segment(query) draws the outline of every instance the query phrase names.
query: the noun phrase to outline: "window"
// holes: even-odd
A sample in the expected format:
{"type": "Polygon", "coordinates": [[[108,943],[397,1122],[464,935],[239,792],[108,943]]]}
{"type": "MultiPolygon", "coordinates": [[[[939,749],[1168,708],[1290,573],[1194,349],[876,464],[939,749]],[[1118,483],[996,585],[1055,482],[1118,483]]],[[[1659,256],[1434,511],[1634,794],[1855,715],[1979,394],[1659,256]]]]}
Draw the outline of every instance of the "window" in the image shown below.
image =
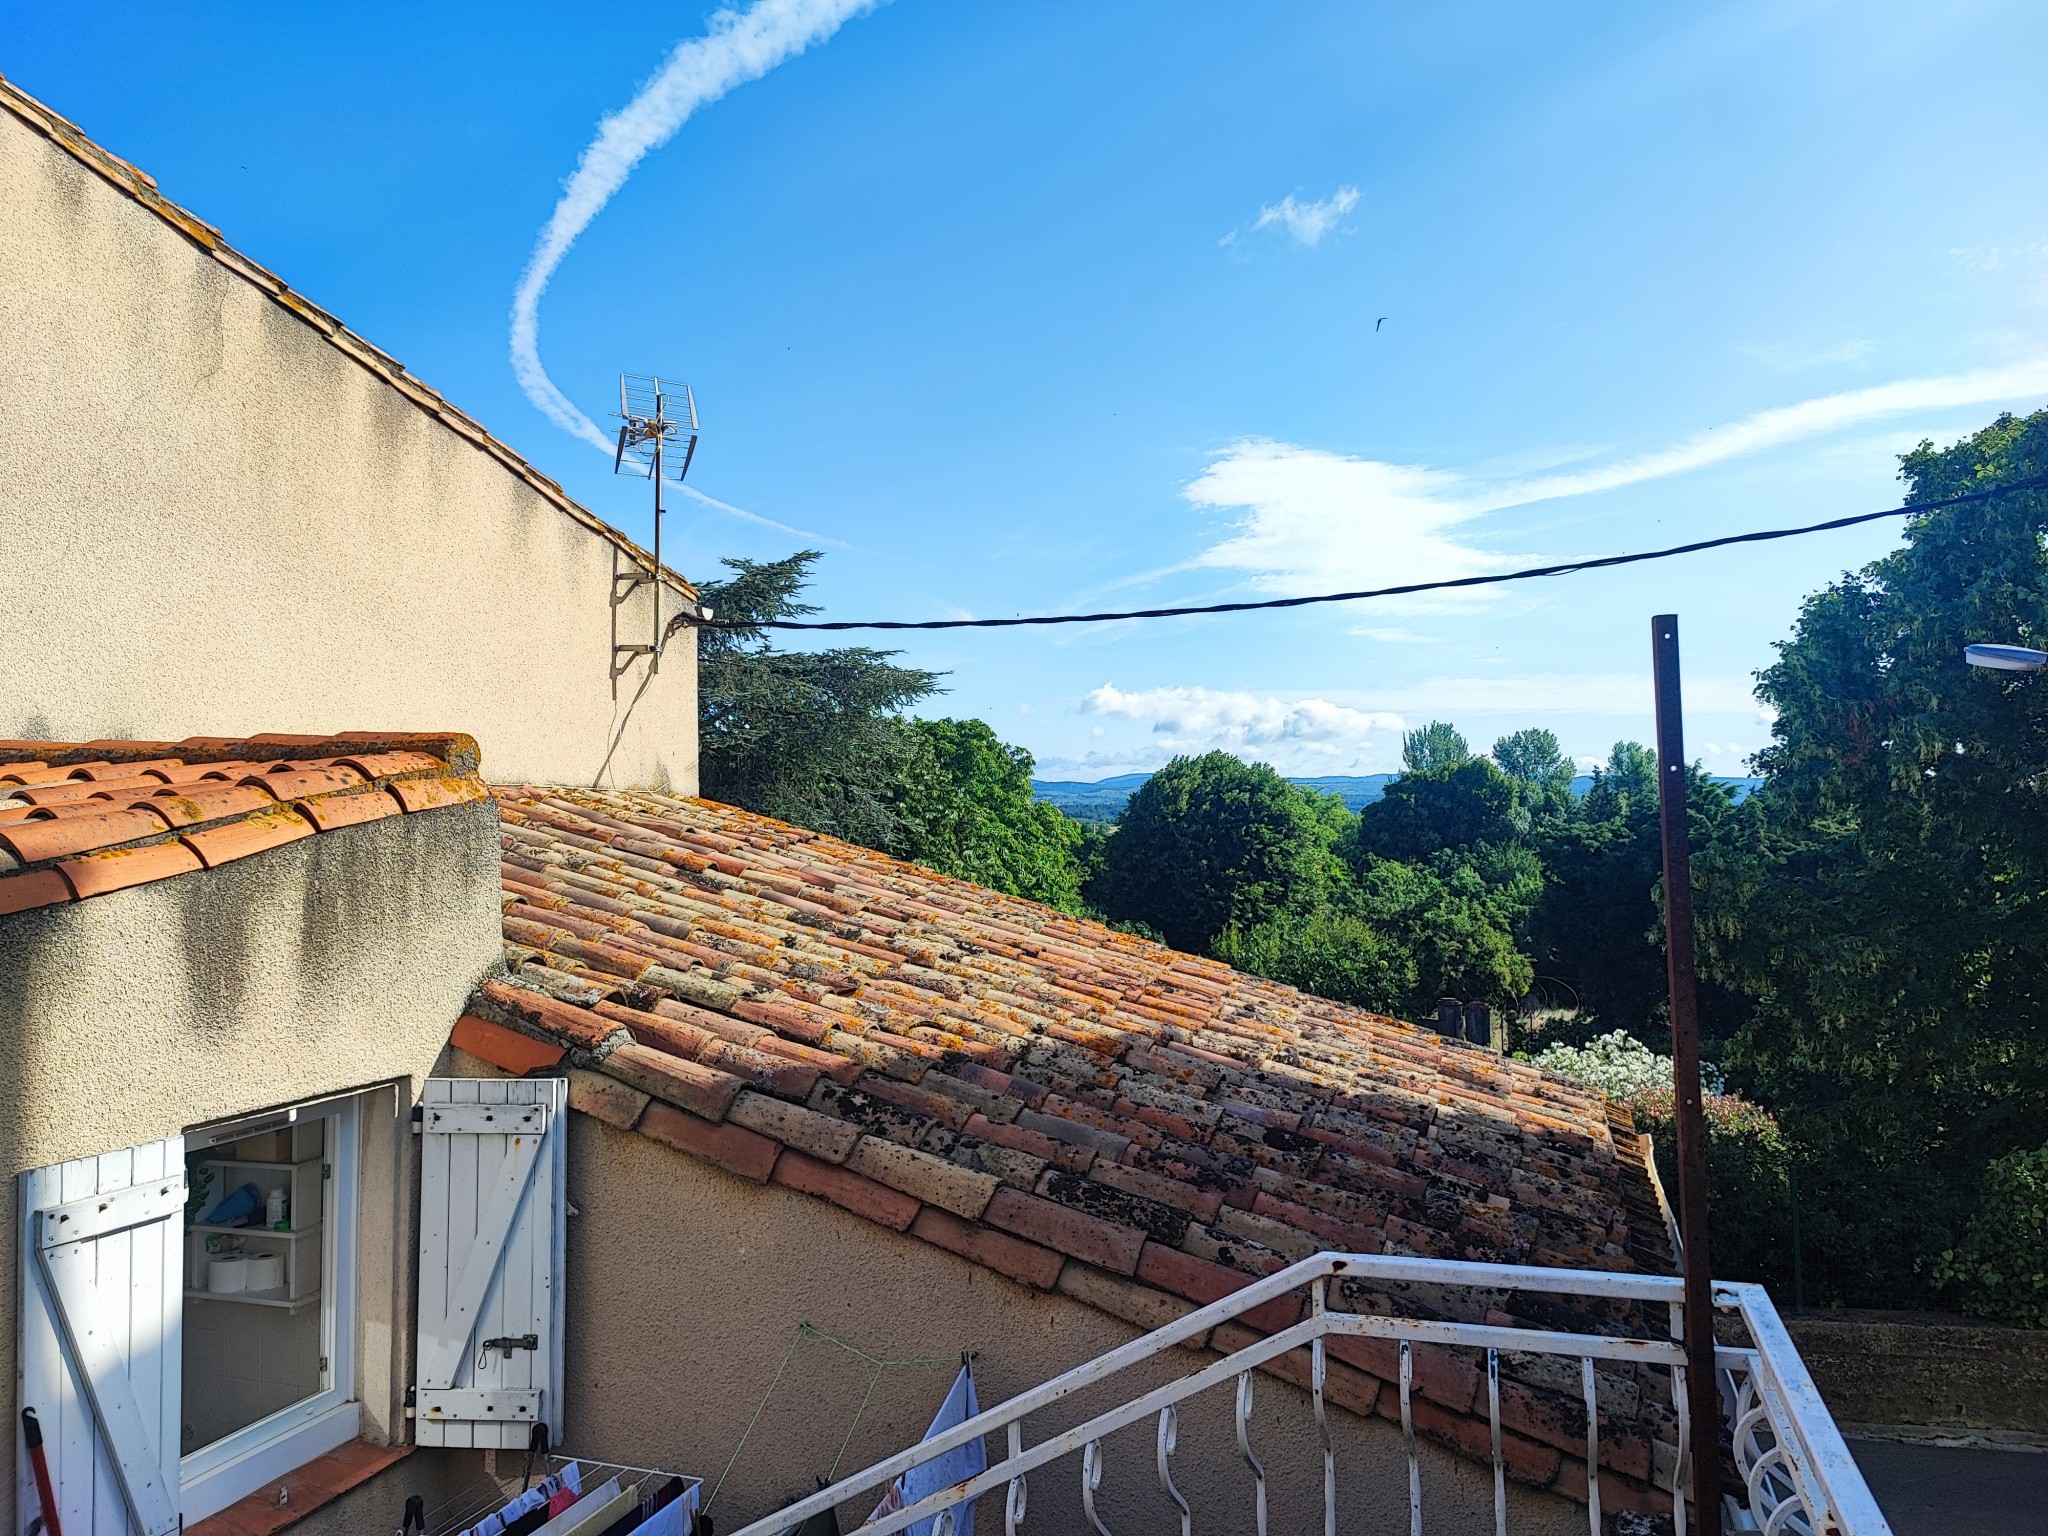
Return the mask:
{"type": "MultiPolygon", "coordinates": [[[[38,1414],[65,1536],[171,1536],[360,1435],[475,1448],[523,1448],[536,1422],[562,1433],[567,1083],[557,1079],[428,1079],[414,1120],[405,1082],[194,1127],[182,1135],[23,1173],[19,1186],[21,1404],[38,1414]],[[402,1369],[410,1343],[420,1415],[409,1436],[402,1369]],[[416,1233],[407,1217],[412,1155],[417,1157],[422,1218],[416,1233]],[[400,1286],[415,1251],[422,1265],[419,1290],[400,1286]]],[[[40,1514],[32,1478],[17,1487],[18,1530],[40,1514]]]]}
{"type": "Polygon", "coordinates": [[[357,1436],[361,1419],[354,1372],[357,1184],[360,1155],[360,1106],[350,1097],[188,1131],[185,1141],[187,1196],[184,1218],[180,1474],[186,1520],[201,1519],[283,1473],[357,1436]]]}

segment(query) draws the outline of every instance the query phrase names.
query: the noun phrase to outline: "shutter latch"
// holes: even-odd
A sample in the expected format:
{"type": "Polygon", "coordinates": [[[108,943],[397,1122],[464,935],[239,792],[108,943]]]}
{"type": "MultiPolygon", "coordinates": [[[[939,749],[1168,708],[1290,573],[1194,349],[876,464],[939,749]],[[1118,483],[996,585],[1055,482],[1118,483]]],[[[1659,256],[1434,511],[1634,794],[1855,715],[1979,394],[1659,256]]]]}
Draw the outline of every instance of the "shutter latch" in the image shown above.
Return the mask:
{"type": "Polygon", "coordinates": [[[537,1333],[528,1333],[523,1335],[488,1338],[482,1341],[481,1350],[485,1354],[494,1349],[502,1351],[506,1359],[510,1359],[515,1350],[538,1351],[539,1339],[537,1333]]]}

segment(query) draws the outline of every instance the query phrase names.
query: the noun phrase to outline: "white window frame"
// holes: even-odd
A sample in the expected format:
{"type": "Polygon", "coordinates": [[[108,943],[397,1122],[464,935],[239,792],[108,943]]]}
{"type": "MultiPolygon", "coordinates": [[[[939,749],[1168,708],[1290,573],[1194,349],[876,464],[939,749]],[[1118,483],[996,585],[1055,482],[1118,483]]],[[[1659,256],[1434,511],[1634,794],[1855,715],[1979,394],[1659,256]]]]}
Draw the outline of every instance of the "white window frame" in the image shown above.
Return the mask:
{"type": "Polygon", "coordinates": [[[325,1157],[331,1168],[323,1215],[322,1257],[321,1350],[329,1364],[322,1390],[180,1458],[181,1507],[187,1524],[204,1519],[302,1465],[359,1437],[362,1417],[355,1358],[359,1322],[357,1233],[360,1193],[362,1094],[279,1109],[333,1115],[336,1126],[325,1157]]]}

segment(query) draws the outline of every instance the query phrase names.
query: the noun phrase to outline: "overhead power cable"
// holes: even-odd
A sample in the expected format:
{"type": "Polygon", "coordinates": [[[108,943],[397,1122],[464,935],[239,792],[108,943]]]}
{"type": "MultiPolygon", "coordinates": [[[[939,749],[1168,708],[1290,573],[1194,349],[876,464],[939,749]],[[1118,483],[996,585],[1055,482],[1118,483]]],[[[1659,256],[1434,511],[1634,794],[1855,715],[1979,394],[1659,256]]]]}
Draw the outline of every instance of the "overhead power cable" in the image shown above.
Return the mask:
{"type": "Polygon", "coordinates": [[[735,620],[684,615],[675,621],[676,627],[735,630],[773,629],[802,631],[991,629],[1157,619],[1289,608],[1494,585],[1664,559],[1725,547],[1805,536],[1891,517],[1919,514],[2048,485],[2048,474],[1992,488],[1804,525],[1736,534],[1637,553],[1593,557],[1509,572],[1403,584],[1371,589],[1261,600],[1103,612],[977,619],[828,621],[822,620],[735,620]]]}

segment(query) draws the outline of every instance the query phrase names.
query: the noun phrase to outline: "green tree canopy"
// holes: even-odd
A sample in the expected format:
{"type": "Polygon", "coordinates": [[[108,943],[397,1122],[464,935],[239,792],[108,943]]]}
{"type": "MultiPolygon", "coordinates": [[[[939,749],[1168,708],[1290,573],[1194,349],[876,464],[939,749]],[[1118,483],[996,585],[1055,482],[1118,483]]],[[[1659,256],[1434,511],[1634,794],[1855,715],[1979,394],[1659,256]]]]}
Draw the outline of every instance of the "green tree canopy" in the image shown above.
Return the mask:
{"type": "Polygon", "coordinates": [[[1516,783],[1489,759],[1467,757],[1448,765],[1408,771],[1387,785],[1380,800],[1364,807],[1359,817],[1355,848],[1360,856],[1413,861],[1444,851],[1509,843],[1528,832],[1530,822],[1518,795],[1516,783]]]}
{"type": "Polygon", "coordinates": [[[1403,761],[1406,772],[1423,773],[1455,767],[1472,757],[1465,737],[1447,722],[1431,721],[1427,726],[1403,733],[1403,761]]]}
{"type": "Polygon", "coordinates": [[[1253,928],[1282,912],[1310,910],[1324,893],[1330,859],[1324,824],[1300,792],[1265,764],[1247,764],[1225,752],[1212,752],[1196,758],[1178,757],[1148,779],[1131,799],[1106,847],[1103,874],[1091,893],[1112,918],[1137,920],[1157,930],[1176,948],[1205,951],[1228,926],[1253,928]]]}
{"type": "Polygon", "coordinates": [[[702,597],[721,617],[750,627],[699,631],[700,781],[704,795],[885,851],[904,846],[903,787],[906,779],[931,769],[898,715],[902,709],[940,690],[937,673],[895,665],[893,653],[858,646],[805,653],[776,650],[755,623],[815,612],[798,598],[820,553],[804,550],[780,561],[726,560],[730,578],[702,584],[702,597]]]}
{"type": "MultiPolygon", "coordinates": [[[[1778,1113],[1812,1161],[1811,1187],[1830,1224],[1813,1233],[1845,1265],[1882,1278],[1888,1295],[1912,1300],[1917,1262],[1954,1244],[1992,1161],[2038,1144],[2048,1116],[2048,965],[2048,695],[2033,677],[1967,669],[1962,647],[1979,640],[2048,644],[2048,493],[2035,489],[1913,517],[1902,548],[1809,598],[1758,691],[1776,711],[1772,743],[1757,759],[1766,781],[1732,829],[1697,865],[1706,971],[1755,1001],[1724,1064],[1778,1113]]],[[[1944,451],[1925,443],[1901,461],[1915,503],[2048,474],[2048,410],[2023,419],[2008,416],[1944,451]]]]}
{"type": "Polygon", "coordinates": [[[1080,827],[1053,807],[1035,799],[1031,789],[1032,757],[1024,749],[1001,742],[987,724],[979,720],[919,720],[909,721],[909,727],[931,752],[939,774],[922,795],[906,800],[905,819],[915,829],[907,856],[948,874],[1070,911],[1081,911],[1080,827]]]}
{"type": "Polygon", "coordinates": [[[1326,904],[1306,914],[1287,913],[1250,928],[1228,927],[1214,945],[1214,956],[1233,966],[1323,997],[1393,1015],[1408,1014],[1420,989],[1416,954],[1352,911],[1326,904]]]}
{"type": "Polygon", "coordinates": [[[1488,883],[1484,872],[1471,862],[1443,858],[1434,868],[1377,858],[1368,862],[1357,877],[1356,913],[1397,954],[1406,954],[1413,966],[1414,981],[1409,992],[1386,1010],[1412,1019],[1429,1017],[1438,997],[1448,995],[1510,1008],[1531,987],[1532,967],[1515,945],[1513,897],[1488,883]]]}
{"type": "Polygon", "coordinates": [[[1057,810],[1032,798],[1029,754],[1005,744],[981,721],[905,719],[901,711],[940,690],[937,673],[896,665],[893,653],[861,647],[790,653],[773,648],[762,622],[816,611],[800,599],[818,552],[805,550],[779,562],[728,560],[729,579],[703,584],[704,602],[741,627],[699,632],[700,776],[704,795],[928,865],[940,871],[1069,910],[1081,910],[1080,834],[1057,810]]]}
{"type": "Polygon", "coordinates": [[[1490,753],[1493,760],[1508,777],[1532,789],[1559,788],[1568,789],[1574,774],[1573,766],[1565,756],[1555,734],[1547,729],[1529,728],[1500,737],[1490,753]]]}
{"type": "MultiPolygon", "coordinates": [[[[1532,958],[1546,984],[1608,1027],[1619,1026],[1660,1049],[1668,1048],[1666,1016],[1668,985],[1658,895],[1662,866],[1656,761],[1651,749],[1626,741],[1616,743],[1571,816],[1545,824],[1538,844],[1546,883],[1528,923],[1532,958]]],[[[1695,764],[1687,770],[1690,817],[1694,850],[1704,849],[1731,813],[1731,793],[1695,764]]],[[[1704,1000],[1710,1025],[1727,1015],[1726,997],[1710,991],[1704,1000]]]]}

